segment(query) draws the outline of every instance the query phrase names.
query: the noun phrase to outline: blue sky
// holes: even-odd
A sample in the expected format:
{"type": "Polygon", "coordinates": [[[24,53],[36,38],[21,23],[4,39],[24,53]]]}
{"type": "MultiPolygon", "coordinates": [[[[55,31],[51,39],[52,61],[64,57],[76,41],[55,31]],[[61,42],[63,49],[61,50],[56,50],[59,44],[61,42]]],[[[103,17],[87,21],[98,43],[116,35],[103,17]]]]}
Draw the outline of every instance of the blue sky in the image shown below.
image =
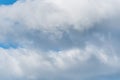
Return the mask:
{"type": "Polygon", "coordinates": [[[4,4],[5,5],[9,5],[14,3],[15,2],[17,1],[15,0],[0,0],[0,4],[3,5],[4,4]]]}
{"type": "Polygon", "coordinates": [[[120,42],[119,44],[120,38],[120,22],[119,24],[120,18],[120,0],[103,0],[97,1],[89,0],[91,1],[85,0],[18,0],[17,2],[14,0],[0,0],[0,4],[5,6],[0,6],[0,66],[0,80],[120,80],[120,53],[120,42]]]}
{"type": "MultiPolygon", "coordinates": [[[[16,44],[9,41],[3,42],[1,41],[0,43],[0,47],[3,48],[7,49],[10,48],[16,48],[16,44]]],[[[0,0],[0,5],[11,5],[17,1],[18,0],[0,0]]]]}

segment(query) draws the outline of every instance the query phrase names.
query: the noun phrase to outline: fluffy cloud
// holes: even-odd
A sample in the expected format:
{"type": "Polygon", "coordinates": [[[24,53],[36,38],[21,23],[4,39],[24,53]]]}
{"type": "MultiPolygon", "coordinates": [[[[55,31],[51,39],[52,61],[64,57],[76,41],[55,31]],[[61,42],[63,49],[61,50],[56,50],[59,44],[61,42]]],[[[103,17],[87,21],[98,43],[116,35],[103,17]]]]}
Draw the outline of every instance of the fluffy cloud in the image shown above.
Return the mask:
{"type": "Polygon", "coordinates": [[[115,74],[119,74],[120,67],[119,62],[119,56],[120,58],[119,51],[119,38],[120,32],[119,34],[120,29],[119,27],[120,23],[119,22],[120,18],[119,14],[120,12],[119,8],[120,0],[104,0],[98,1],[90,0],[92,1],[86,0],[19,0],[12,5],[6,6],[4,5],[0,6],[0,43],[5,44],[12,44],[17,47],[11,46],[7,49],[3,48],[0,44],[0,66],[1,64],[0,71],[0,75],[1,79],[8,80],[54,80],[52,79],[59,80],[80,80],[80,79],[84,80],[88,80],[97,79],[101,76],[107,76],[115,74]]]}
{"type": "Polygon", "coordinates": [[[11,79],[19,79],[32,80],[45,79],[49,80],[58,79],[56,80],[65,79],[69,79],[73,80],[73,79],[77,80],[79,79],[83,79],[83,80],[88,78],[100,75],[106,75],[117,72],[119,69],[119,56],[112,54],[111,55],[106,51],[102,49],[97,48],[93,46],[87,46],[86,48],[81,50],[79,49],[74,49],[62,51],[54,52],[56,51],[51,51],[46,53],[44,52],[36,51],[32,51],[28,49],[22,49],[24,48],[16,49],[7,49],[9,50],[0,49],[1,55],[0,53],[1,58],[0,61],[1,65],[0,69],[2,72],[1,71],[1,78],[3,75],[3,79],[7,79],[6,78],[13,80],[11,79]],[[4,70],[4,73],[2,73],[3,72],[4,70]],[[114,70],[111,70],[112,69],[114,70]]]}
{"type": "MultiPolygon", "coordinates": [[[[86,1],[80,0],[69,0],[71,1],[65,0],[55,0],[57,1],[51,0],[44,0],[46,1],[40,0],[25,0],[24,2],[18,1],[18,2],[11,6],[2,6],[0,10],[1,10],[1,14],[0,12],[1,17],[1,21],[4,21],[5,19],[6,24],[9,24],[9,26],[16,23],[17,24],[21,24],[34,29],[34,28],[41,29],[47,29],[47,31],[57,29],[67,29],[64,27],[71,27],[79,29],[87,27],[90,27],[90,25],[94,25],[92,24],[108,17],[112,16],[118,12],[120,10],[116,8],[119,7],[119,2],[118,0],[114,1],[113,0],[107,1],[92,1],[84,0],[86,1]],[[6,20],[10,21],[12,22],[7,22],[6,20]],[[9,14],[7,13],[5,12],[9,12],[9,14]],[[7,16],[2,16],[5,15],[7,16]],[[70,26],[67,26],[68,25],[70,26]]],[[[4,23],[0,25],[3,25],[4,27],[5,23],[4,23]]]]}

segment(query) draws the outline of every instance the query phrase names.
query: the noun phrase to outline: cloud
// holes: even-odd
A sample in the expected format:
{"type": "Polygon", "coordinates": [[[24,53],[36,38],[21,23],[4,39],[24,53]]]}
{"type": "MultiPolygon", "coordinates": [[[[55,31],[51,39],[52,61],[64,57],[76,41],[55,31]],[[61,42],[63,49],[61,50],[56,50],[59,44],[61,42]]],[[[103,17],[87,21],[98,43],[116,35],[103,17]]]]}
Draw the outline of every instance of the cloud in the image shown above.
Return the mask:
{"type": "Polygon", "coordinates": [[[84,80],[91,77],[102,75],[106,75],[114,73],[118,71],[119,69],[119,56],[118,56],[115,54],[111,54],[103,49],[100,49],[96,47],[91,45],[92,46],[88,45],[85,49],[73,49],[60,51],[54,52],[56,51],[52,51],[45,53],[46,52],[35,51],[27,49],[22,48],[16,49],[8,49],[6,50],[1,48],[0,51],[1,52],[0,57],[1,55],[0,61],[1,65],[0,70],[3,71],[0,73],[2,78],[3,75],[3,79],[7,79],[6,78],[13,80],[11,79],[21,79],[32,80],[45,79],[49,80],[56,79],[58,80],[63,79],[69,79],[71,80],[76,79],[74,80],[82,79],[84,80]],[[3,72],[4,70],[4,73],[1,73],[3,72]]]}
{"type": "Polygon", "coordinates": [[[5,6],[5,5],[0,6],[0,43],[11,45],[16,45],[17,47],[10,46],[7,49],[1,46],[0,51],[0,66],[1,64],[0,71],[0,79],[7,80],[54,80],[52,79],[59,80],[79,80],[79,79],[83,80],[101,79],[101,76],[107,76],[117,74],[118,76],[120,70],[119,59],[120,55],[119,54],[119,42],[120,38],[119,37],[120,33],[119,22],[120,17],[119,15],[120,11],[119,8],[120,0],[104,0],[98,1],[90,0],[92,1],[84,0],[28,0],[19,0],[12,5],[5,6]]]}
{"type": "MultiPolygon", "coordinates": [[[[90,27],[90,25],[94,25],[92,24],[107,17],[113,16],[113,14],[117,13],[119,9],[115,8],[118,7],[119,7],[118,0],[114,1],[110,0],[111,1],[92,1],[84,0],[86,1],[80,0],[69,0],[71,1],[65,0],[55,0],[57,1],[51,0],[44,0],[46,1],[38,0],[25,0],[24,2],[18,1],[18,2],[11,6],[5,6],[1,7],[1,18],[2,21],[7,19],[9,22],[9,20],[13,22],[9,23],[10,25],[17,23],[25,25],[27,27],[41,29],[47,29],[47,31],[51,29],[52,30],[56,29],[56,28],[65,30],[66,25],[73,25],[73,29],[74,27],[78,27],[78,29],[79,29],[87,27],[90,27]],[[3,16],[2,18],[2,15],[6,15],[7,16],[3,16]],[[5,13],[8,11],[10,13],[5,13]]],[[[5,25],[4,23],[3,25],[5,25]]]]}

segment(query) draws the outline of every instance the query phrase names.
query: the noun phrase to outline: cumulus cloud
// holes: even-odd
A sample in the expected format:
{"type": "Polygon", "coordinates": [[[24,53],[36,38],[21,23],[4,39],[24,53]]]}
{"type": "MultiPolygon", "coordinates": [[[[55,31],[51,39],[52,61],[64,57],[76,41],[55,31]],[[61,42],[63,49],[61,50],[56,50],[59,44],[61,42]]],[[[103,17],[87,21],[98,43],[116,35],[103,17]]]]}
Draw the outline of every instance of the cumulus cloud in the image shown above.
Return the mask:
{"type": "Polygon", "coordinates": [[[119,74],[120,67],[119,62],[119,56],[120,58],[119,51],[119,40],[120,30],[119,25],[120,15],[119,17],[120,9],[119,10],[120,0],[100,0],[102,1],[96,0],[19,0],[12,5],[4,5],[0,6],[0,43],[4,44],[4,43],[16,45],[16,47],[10,46],[6,49],[0,44],[0,65],[1,63],[0,71],[0,75],[1,79],[8,80],[62,80],[88,80],[97,79],[101,76],[107,76],[115,74],[119,74]]]}
{"type": "Polygon", "coordinates": [[[100,49],[93,46],[87,46],[86,48],[81,50],[79,49],[75,49],[60,51],[56,52],[54,51],[46,52],[48,53],[37,51],[32,51],[28,49],[21,49],[23,48],[17,49],[7,49],[9,50],[0,49],[1,55],[0,53],[1,59],[0,58],[1,66],[0,70],[5,72],[0,74],[2,74],[1,77],[4,75],[7,76],[2,78],[6,79],[7,78],[12,80],[13,79],[22,79],[31,80],[45,79],[49,80],[56,79],[58,80],[63,79],[69,79],[73,80],[73,79],[77,80],[80,79],[84,79],[82,80],[92,77],[90,76],[107,75],[118,71],[119,69],[119,56],[112,54],[111,55],[106,51],[104,49],[100,49]],[[115,69],[113,70],[110,69],[115,69]]]}
{"type": "MultiPolygon", "coordinates": [[[[13,23],[6,22],[12,25],[13,24],[17,23],[22,24],[28,27],[43,29],[44,28],[50,30],[48,29],[53,29],[53,30],[57,28],[63,29],[68,26],[65,25],[72,25],[73,29],[74,27],[78,27],[77,29],[85,28],[86,27],[91,27],[89,26],[94,24],[92,23],[98,22],[98,21],[103,19],[107,17],[113,16],[113,14],[117,13],[119,9],[116,8],[119,7],[119,2],[118,0],[114,1],[110,0],[111,1],[92,1],[84,0],[86,1],[80,0],[69,0],[71,1],[65,0],[55,0],[57,1],[51,0],[44,0],[46,1],[40,0],[25,0],[24,2],[18,1],[18,2],[11,6],[5,7],[7,6],[2,6],[1,9],[1,19],[2,21],[7,19],[7,20],[12,22],[13,23]],[[7,16],[2,16],[2,15],[6,15],[7,16]],[[7,13],[5,12],[9,12],[9,14],[7,13]]],[[[3,25],[5,25],[4,23],[3,25]]]]}

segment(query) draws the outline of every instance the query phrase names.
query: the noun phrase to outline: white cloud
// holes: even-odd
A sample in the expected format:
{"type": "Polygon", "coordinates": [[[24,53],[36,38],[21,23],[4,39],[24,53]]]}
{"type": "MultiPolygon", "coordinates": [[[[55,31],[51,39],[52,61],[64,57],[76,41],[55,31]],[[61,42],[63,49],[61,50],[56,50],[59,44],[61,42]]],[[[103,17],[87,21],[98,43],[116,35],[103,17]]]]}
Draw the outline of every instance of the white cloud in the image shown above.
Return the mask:
{"type": "Polygon", "coordinates": [[[95,47],[97,46],[87,46],[86,48],[82,49],[74,49],[59,51],[58,52],[52,51],[45,53],[47,52],[33,51],[34,50],[19,48],[21,49],[0,49],[1,54],[0,55],[0,66],[1,64],[0,70],[2,71],[0,74],[5,75],[3,76],[11,78],[10,76],[13,76],[13,80],[15,78],[19,79],[23,79],[23,78],[28,80],[31,79],[33,80],[42,79],[52,80],[54,78],[58,80],[61,78],[66,78],[67,79],[71,78],[70,80],[76,79],[74,80],[83,79],[83,80],[85,79],[101,75],[105,75],[112,74],[118,70],[120,69],[119,66],[119,56],[115,55],[109,55],[109,53],[104,50],[106,49],[102,49],[95,47]],[[2,73],[3,72],[5,73],[2,73]]]}
{"type": "Polygon", "coordinates": [[[50,80],[77,80],[81,79],[84,80],[103,75],[111,75],[120,71],[119,59],[120,55],[119,54],[119,39],[118,35],[120,34],[119,23],[120,18],[119,15],[120,12],[119,7],[120,1],[118,0],[79,0],[24,0],[19,0],[15,4],[8,6],[0,6],[0,42],[7,43],[11,42],[17,44],[18,47],[15,49],[10,48],[8,49],[0,48],[0,75],[0,79],[9,80],[14,80],[18,79],[23,80],[45,80],[43,79],[50,80]]]}
{"type": "Polygon", "coordinates": [[[119,1],[117,0],[113,1],[113,0],[106,1],[108,0],[102,1],[104,0],[100,1],[77,0],[44,0],[46,1],[40,0],[29,0],[22,2],[18,1],[18,2],[11,6],[2,6],[0,9],[1,20],[1,26],[8,26],[6,25],[12,26],[16,23],[21,24],[27,27],[33,28],[34,29],[36,28],[40,30],[43,29],[45,32],[47,29],[47,32],[58,29],[62,29],[64,30],[67,28],[65,27],[69,28],[71,27],[76,28],[81,30],[81,29],[92,26],[95,23],[101,21],[101,20],[109,17],[114,15],[114,14],[118,13],[119,9],[116,8],[119,7],[119,1]],[[65,26],[67,25],[72,25],[74,26],[65,26]],[[4,20],[4,23],[2,23],[3,22],[4,20]],[[9,21],[11,22],[6,22],[9,21]]]}

